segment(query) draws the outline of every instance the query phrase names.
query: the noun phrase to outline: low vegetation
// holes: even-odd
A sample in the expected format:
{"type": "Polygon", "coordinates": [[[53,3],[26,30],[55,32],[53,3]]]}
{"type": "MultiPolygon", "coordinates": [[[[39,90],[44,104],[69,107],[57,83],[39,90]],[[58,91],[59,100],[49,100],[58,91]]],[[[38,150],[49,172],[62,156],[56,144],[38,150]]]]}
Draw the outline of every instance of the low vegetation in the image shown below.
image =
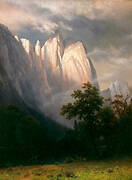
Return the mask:
{"type": "Polygon", "coordinates": [[[105,100],[101,97],[98,89],[90,84],[88,83],[83,85],[83,89],[74,91],[72,95],[73,101],[63,106],[60,113],[69,120],[74,120],[74,128],[70,130],[67,130],[64,136],[58,139],[47,136],[46,130],[35,118],[19,108],[13,105],[0,105],[0,180],[57,180],[65,180],[69,179],[82,180],[132,180],[132,100],[127,97],[125,98],[120,95],[116,95],[115,99],[109,99],[106,107],[105,100]],[[122,160],[125,157],[130,157],[127,159],[122,160]],[[119,159],[117,160],[107,160],[109,159],[119,159]],[[34,164],[40,164],[37,166],[34,164]],[[47,164],[53,164],[51,165],[45,165],[47,164]],[[31,165],[33,166],[26,166],[31,165]]]}
{"type": "Polygon", "coordinates": [[[130,156],[132,153],[132,100],[128,97],[124,97],[121,95],[116,95],[114,99],[110,99],[104,100],[104,98],[100,96],[99,90],[95,87],[88,83],[83,85],[82,90],[77,90],[72,94],[73,102],[67,104],[63,106],[61,110],[61,114],[65,116],[69,120],[73,119],[75,123],[73,130],[68,131],[66,135],[63,140],[64,145],[68,152],[72,154],[81,156],[86,157],[103,158],[129,154],[130,156]]]}
{"type": "Polygon", "coordinates": [[[51,165],[31,166],[27,166],[23,167],[23,166],[9,168],[0,170],[0,180],[103,180],[131,180],[132,178],[132,160],[124,159],[126,160],[116,161],[117,160],[102,161],[84,162],[86,161],[81,162],[77,162],[58,164],[51,165]]]}

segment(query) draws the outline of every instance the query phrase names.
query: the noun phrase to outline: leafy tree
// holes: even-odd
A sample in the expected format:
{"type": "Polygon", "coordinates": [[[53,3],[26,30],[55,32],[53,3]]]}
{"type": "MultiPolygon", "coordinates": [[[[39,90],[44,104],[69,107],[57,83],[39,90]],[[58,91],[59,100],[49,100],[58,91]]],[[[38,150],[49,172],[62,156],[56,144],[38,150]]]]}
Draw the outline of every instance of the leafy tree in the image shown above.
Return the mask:
{"type": "Polygon", "coordinates": [[[114,99],[109,99],[110,103],[111,108],[112,107],[115,114],[118,120],[119,119],[120,119],[121,116],[125,113],[126,113],[127,109],[129,105],[130,99],[129,101],[129,96],[124,97],[123,95],[118,94],[116,95],[115,95],[114,99]]]}
{"type": "MultiPolygon", "coordinates": [[[[93,87],[90,83],[86,83],[81,87],[84,89],[80,90],[77,90],[71,95],[74,100],[74,102],[73,103],[69,103],[61,108],[61,115],[63,115],[67,118],[65,119],[72,119],[76,120],[76,129],[78,128],[79,131],[82,132],[82,133],[85,138],[85,139],[90,140],[91,143],[97,156],[99,155],[99,154],[96,141],[97,139],[97,127],[99,122],[98,115],[102,107],[103,103],[103,98],[100,96],[99,91],[94,85],[93,87]]],[[[88,143],[90,142],[85,142],[88,143]]]]}
{"type": "Polygon", "coordinates": [[[111,106],[104,106],[99,113],[99,118],[98,116],[99,120],[98,129],[99,139],[98,141],[100,145],[100,152],[102,156],[108,156],[112,154],[113,152],[113,150],[115,142],[115,134],[117,126],[117,122],[116,119],[115,114],[111,106]]]}
{"type": "Polygon", "coordinates": [[[115,144],[116,151],[120,154],[121,153],[131,153],[132,151],[132,99],[129,99],[131,98],[127,96],[125,99],[122,95],[116,95],[114,99],[114,100],[111,101],[111,104],[116,116],[117,121],[117,125],[118,125],[116,129],[115,136],[116,143],[115,144]]]}

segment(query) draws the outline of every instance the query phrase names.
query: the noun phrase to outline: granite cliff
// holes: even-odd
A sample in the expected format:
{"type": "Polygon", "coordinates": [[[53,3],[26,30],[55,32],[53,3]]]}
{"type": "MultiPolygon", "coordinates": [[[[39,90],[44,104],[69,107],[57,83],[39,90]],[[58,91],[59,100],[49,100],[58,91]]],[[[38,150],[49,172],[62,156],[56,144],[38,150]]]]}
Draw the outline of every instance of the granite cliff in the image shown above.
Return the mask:
{"type": "MultiPolygon", "coordinates": [[[[25,39],[20,39],[16,35],[15,38],[6,26],[0,24],[0,98],[1,102],[8,103],[14,103],[18,105],[22,105],[23,104],[32,109],[36,111],[49,116],[53,119],[62,124],[67,126],[69,122],[68,122],[61,118],[59,114],[61,106],[69,101],[71,101],[70,96],[74,89],[81,88],[82,84],[86,82],[90,82],[99,88],[96,72],[91,60],[87,56],[85,48],[81,42],[76,42],[64,47],[63,40],[60,34],[57,35],[47,40],[42,47],[40,41],[37,41],[34,47],[29,40],[25,39]]],[[[125,82],[121,81],[117,81],[108,88],[101,93],[105,98],[113,98],[117,94],[122,94],[124,97],[130,94],[128,86],[125,82]]]]}
{"type": "Polygon", "coordinates": [[[98,87],[96,72],[93,65],[91,61],[87,56],[86,50],[81,42],[72,43],[72,44],[64,48],[62,36],[58,34],[46,41],[42,47],[39,40],[34,47],[29,40],[25,39],[20,39],[16,35],[15,38],[5,25],[0,25],[0,71],[1,93],[1,98],[7,103],[16,102],[16,99],[18,104],[22,102],[31,108],[37,110],[38,112],[45,113],[48,115],[52,114],[51,116],[55,119],[57,119],[59,115],[56,117],[55,115],[57,110],[59,113],[60,106],[64,103],[64,99],[68,99],[72,90],[77,87],[81,87],[82,83],[89,81],[98,87]]]}
{"type": "Polygon", "coordinates": [[[130,102],[131,96],[131,95],[128,85],[125,81],[121,80],[117,80],[109,86],[110,87],[105,90],[101,92],[102,96],[104,96],[105,100],[106,99],[112,98],[110,99],[114,100],[116,94],[117,95],[122,95],[124,99],[128,98],[128,102],[130,102]]]}

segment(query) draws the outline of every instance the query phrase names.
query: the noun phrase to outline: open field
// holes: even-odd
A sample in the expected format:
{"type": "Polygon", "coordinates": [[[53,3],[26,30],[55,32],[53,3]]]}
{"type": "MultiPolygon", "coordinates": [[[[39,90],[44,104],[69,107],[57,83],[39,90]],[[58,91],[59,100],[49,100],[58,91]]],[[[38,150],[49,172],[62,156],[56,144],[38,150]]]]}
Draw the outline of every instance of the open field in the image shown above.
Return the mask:
{"type": "Polygon", "coordinates": [[[126,159],[124,160],[103,161],[97,162],[99,161],[87,162],[76,162],[60,164],[49,165],[23,166],[15,167],[3,169],[0,169],[0,180],[132,180],[132,159],[126,159]]]}

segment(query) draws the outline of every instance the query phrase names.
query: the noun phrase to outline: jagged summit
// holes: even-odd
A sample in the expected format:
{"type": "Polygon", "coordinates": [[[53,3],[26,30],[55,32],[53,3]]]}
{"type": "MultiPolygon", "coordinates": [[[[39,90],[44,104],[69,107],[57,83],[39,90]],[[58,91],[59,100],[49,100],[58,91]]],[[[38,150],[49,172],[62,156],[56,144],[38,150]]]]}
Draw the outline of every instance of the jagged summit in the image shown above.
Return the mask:
{"type": "MultiPolygon", "coordinates": [[[[20,39],[23,46],[27,53],[29,54],[30,50],[32,46],[32,45],[29,40],[23,38],[21,39],[20,39]]],[[[16,37],[15,35],[16,39],[18,38],[16,37]]]]}
{"type": "Polygon", "coordinates": [[[78,59],[81,63],[81,61],[87,63],[88,59],[86,62],[87,57],[85,49],[82,43],[83,42],[78,41],[78,42],[72,44],[65,48],[63,58],[62,63],[66,63],[71,60],[76,60],[78,59]]]}
{"type": "Polygon", "coordinates": [[[56,34],[55,34],[54,38],[56,38],[58,42],[62,43],[63,45],[63,37],[61,33],[60,32],[56,34]]]}
{"type": "MultiPolygon", "coordinates": [[[[67,124],[67,121],[62,120],[57,112],[59,113],[61,107],[64,102],[69,96],[75,88],[81,88],[82,83],[90,82],[98,87],[97,77],[95,68],[90,58],[87,57],[87,53],[84,46],[80,41],[73,43],[65,48],[63,44],[63,40],[60,33],[46,41],[42,48],[39,40],[34,47],[29,40],[25,39],[19,39],[13,36],[5,26],[0,25],[0,76],[4,84],[1,91],[0,96],[6,92],[6,96],[14,97],[14,91],[16,96],[29,107],[38,111],[39,112],[49,115],[54,118],[58,120],[61,124],[67,124]]],[[[120,81],[117,81],[107,90],[106,95],[112,97],[116,94],[122,93],[124,95],[129,93],[128,86],[124,83],[120,81]]],[[[12,103],[12,100],[9,100],[5,102],[12,103]]]]}
{"type": "Polygon", "coordinates": [[[78,42],[72,44],[65,48],[64,53],[62,61],[63,76],[66,81],[68,81],[69,86],[71,86],[71,81],[73,85],[75,83],[80,85],[82,85],[82,83],[90,82],[99,87],[98,84],[99,83],[95,83],[95,79],[97,82],[97,77],[95,69],[91,61],[87,58],[87,54],[84,46],[82,42],[78,41],[78,42]]]}
{"type": "Polygon", "coordinates": [[[17,41],[20,41],[19,37],[15,35],[16,36],[14,36],[17,41]]]}
{"type": "Polygon", "coordinates": [[[36,46],[41,47],[40,40],[38,40],[37,39],[35,47],[36,46]]]}
{"type": "Polygon", "coordinates": [[[59,34],[54,37],[47,40],[43,47],[43,52],[42,56],[44,57],[45,63],[45,64],[47,68],[48,70],[50,67],[51,71],[55,71],[58,66],[60,66],[60,62],[61,63],[64,50],[63,44],[63,40],[62,40],[60,35],[59,34]]]}
{"type": "Polygon", "coordinates": [[[41,47],[40,41],[38,40],[34,48],[33,47],[29,40],[23,39],[21,39],[22,44],[26,51],[30,56],[35,56],[35,53],[37,57],[38,57],[40,65],[45,67],[49,81],[53,84],[52,80],[53,78],[53,82],[56,76],[56,81],[61,81],[62,85],[64,83],[67,87],[69,86],[70,88],[71,84],[78,83],[81,87],[82,83],[89,81],[90,82],[91,82],[98,87],[96,71],[91,61],[87,56],[87,54],[84,46],[82,42],[78,41],[74,43],[71,44],[65,48],[64,47],[63,43],[63,39],[60,33],[58,33],[53,37],[47,40],[43,46],[41,47]],[[32,55],[31,54],[32,51],[32,55]],[[63,81],[62,80],[63,77],[63,81]],[[68,86],[67,85],[68,82],[68,86]]]}
{"type": "Polygon", "coordinates": [[[53,42],[59,43],[63,44],[63,39],[61,33],[58,33],[56,34],[52,37],[47,40],[44,45],[46,45],[53,42]]]}
{"type": "Polygon", "coordinates": [[[50,40],[55,39],[59,42],[62,42],[63,44],[63,37],[61,32],[56,32],[50,39],[50,40]]]}
{"type": "Polygon", "coordinates": [[[112,98],[110,99],[114,99],[115,97],[115,95],[122,95],[124,99],[125,98],[128,98],[128,103],[131,97],[130,91],[128,86],[127,82],[126,82],[122,80],[117,80],[111,84],[109,88],[103,91],[102,92],[101,94],[103,95],[105,99],[112,98]]]}
{"type": "Polygon", "coordinates": [[[109,88],[110,89],[112,98],[115,98],[113,97],[117,94],[122,95],[125,97],[129,96],[130,98],[130,93],[127,82],[126,82],[122,80],[116,80],[114,83],[113,82],[109,88]]]}
{"type": "Polygon", "coordinates": [[[39,40],[37,40],[35,47],[35,51],[37,56],[41,58],[41,45],[39,40]]]}
{"type": "Polygon", "coordinates": [[[67,46],[66,45],[65,51],[78,47],[80,48],[84,48],[83,43],[81,41],[77,41],[77,42],[72,43],[67,46]]]}
{"type": "MultiPolygon", "coordinates": [[[[28,40],[23,38],[19,39],[3,28],[2,29],[0,35],[0,68],[3,69],[7,79],[6,82],[11,84],[11,88],[8,93],[9,95],[12,89],[16,91],[20,99],[27,105],[32,108],[34,108],[38,111],[50,115],[56,119],[63,124],[65,120],[61,121],[58,113],[66,95],[62,94],[70,94],[66,92],[72,92],[74,88],[81,88],[82,84],[88,81],[92,83],[94,78],[97,79],[95,70],[91,61],[87,58],[87,54],[85,48],[81,42],[76,42],[65,48],[63,44],[63,40],[60,34],[58,34],[46,41],[44,45],[41,48],[40,41],[37,41],[35,46],[28,40]]],[[[9,89],[6,86],[5,89],[9,89]]],[[[67,124],[67,121],[64,123],[67,124]]]]}
{"type": "Polygon", "coordinates": [[[46,97],[46,95],[48,92],[48,85],[46,79],[46,74],[44,70],[39,68],[39,63],[36,63],[32,52],[35,50],[31,50],[32,44],[31,46],[30,41],[25,39],[21,40],[22,43],[18,42],[13,35],[2,26],[2,30],[0,33],[0,70],[1,68],[0,75],[4,81],[3,84],[3,88],[4,88],[10,91],[6,93],[8,97],[9,94],[11,97],[11,92],[16,92],[18,98],[22,101],[27,105],[33,108],[33,107],[39,110],[40,112],[40,107],[42,107],[46,97]],[[39,96],[36,95],[39,94],[39,96]]]}

